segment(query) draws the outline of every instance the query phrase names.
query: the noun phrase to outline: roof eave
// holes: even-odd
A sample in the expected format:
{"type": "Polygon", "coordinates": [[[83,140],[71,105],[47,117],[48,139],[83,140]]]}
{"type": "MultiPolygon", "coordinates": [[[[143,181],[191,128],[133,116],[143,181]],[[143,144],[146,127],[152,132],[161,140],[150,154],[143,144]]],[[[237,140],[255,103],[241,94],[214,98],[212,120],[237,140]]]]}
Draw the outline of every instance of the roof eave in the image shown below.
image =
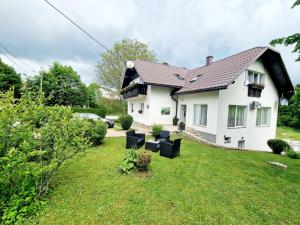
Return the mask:
{"type": "Polygon", "coordinates": [[[179,92],[179,93],[177,92],[173,94],[175,95],[182,95],[195,93],[204,92],[219,90],[227,89],[228,86],[226,85],[222,86],[214,87],[211,88],[199,89],[187,91],[179,92]]]}

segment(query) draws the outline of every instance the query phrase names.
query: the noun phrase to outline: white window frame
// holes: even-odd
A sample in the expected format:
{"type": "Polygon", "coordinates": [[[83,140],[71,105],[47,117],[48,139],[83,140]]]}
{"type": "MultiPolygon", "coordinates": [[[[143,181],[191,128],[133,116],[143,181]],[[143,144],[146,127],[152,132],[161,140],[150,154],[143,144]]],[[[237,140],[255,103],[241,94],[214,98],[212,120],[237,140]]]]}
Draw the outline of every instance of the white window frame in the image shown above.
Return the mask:
{"type": "Polygon", "coordinates": [[[207,126],[207,119],[208,113],[207,115],[208,109],[208,105],[206,104],[194,104],[193,112],[194,114],[193,121],[193,125],[205,127],[207,126]],[[196,106],[199,106],[200,111],[199,114],[199,124],[196,123],[196,116],[195,109],[196,111],[196,106]],[[201,122],[203,121],[202,116],[205,116],[203,115],[202,114],[202,107],[206,107],[206,113],[205,111],[206,117],[204,120],[204,121],[203,125],[201,122]]]}
{"type": "Polygon", "coordinates": [[[265,85],[265,75],[266,74],[262,73],[256,71],[250,70],[246,70],[246,81],[245,83],[246,85],[251,84],[265,85]],[[258,82],[255,82],[255,76],[256,74],[258,78],[258,82]],[[250,76],[250,74],[253,74],[253,81],[251,81],[250,76]]]}
{"type": "Polygon", "coordinates": [[[259,127],[266,127],[270,126],[271,120],[271,107],[262,107],[258,109],[257,108],[256,117],[256,126],[259,127]],[[260,124],[258,120],[259,115],[259,111],[261,110],[268,110],[267,113],[267,121],[266,121],[267,123],[266,124],[262,124],[262,119],[263,115],[261,112],[260,117],[261,117],[260,120],[260,124]]]}
{"type": "Polygon", "coordinates": [[[228,109],[227,122],[227,128],[246,128],[247,124],[247,106],[243,105],[228,105],[228,109]],[[242,108],[244,108],[244,125],[237,125],[237,111],[239,107],[242,108]],[[235,107],[235,111],[234,126],[229,126],[229,119],[230,107],[235,107]]]}

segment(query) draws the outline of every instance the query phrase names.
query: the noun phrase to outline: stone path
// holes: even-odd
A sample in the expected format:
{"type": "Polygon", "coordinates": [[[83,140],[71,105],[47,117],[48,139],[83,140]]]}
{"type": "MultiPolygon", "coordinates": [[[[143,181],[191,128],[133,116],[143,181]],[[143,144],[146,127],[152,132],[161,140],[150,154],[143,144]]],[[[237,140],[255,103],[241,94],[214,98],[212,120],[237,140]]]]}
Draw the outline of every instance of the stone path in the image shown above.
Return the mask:
{"type": "Polygon", "coordinates": [[[286,141],[290,144],[294,151],[300,151],[300,141],[295,140],[285,139],[285,141],[286,141]]]}
{"type": "MultiPolygon", "coordinates": [[[[117,128],[111,128],[107,129],[107,132],[106,137],[119,137],[126,136],[126,131],[125,131],[120,128],[116,127],[117,128]]],[[[147,135],[151,135],[151,127],[150,127],[143,125],[135,123],[132,124],[131,128],[136,130],[137,133],[144,133],[147,135]]],[[[163,129],[168,130],[171,132],[175,132],[177,130],[177,126],[175,126],[167,125],[166,127],[165,125],[163,129]]]]}

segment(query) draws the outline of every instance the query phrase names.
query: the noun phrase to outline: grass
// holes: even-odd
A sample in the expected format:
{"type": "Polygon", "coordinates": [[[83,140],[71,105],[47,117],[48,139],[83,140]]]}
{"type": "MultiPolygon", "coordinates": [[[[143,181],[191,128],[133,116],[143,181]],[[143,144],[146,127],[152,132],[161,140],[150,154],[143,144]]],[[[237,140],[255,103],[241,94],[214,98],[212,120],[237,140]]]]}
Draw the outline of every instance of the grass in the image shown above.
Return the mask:
{"type": "Polygon", "coordinates": [[[102,146],[90,149],[88,152],[65,164],[54,180],[54,188],[48,199],[46,206],[40,212],[29,224],[84,224],[131,224],[170,224],[174,225],[178,224],[299,224],[300,218],[299,210],[300,206],[300,160],[295,160],[269,153],[225,150],[196,143],[187,139],[182,140],[181,156],[171,160],[161,157],[157,153],[153,154],[150,174],[146,176],[140,174],[120,175],[117,170],[124,153],[124,138],[107,138],[102,146]],[[283,170],[272,167],[266,162],[271,160],[287,164],[289,169],[283,170]]]}
{"type": "Polygon", "coordinates": [[[287,127],[277,127],[277,138],[282,139],[287,139],[296,140],[300,141],[300,130],[295,129],[287,127]]]}

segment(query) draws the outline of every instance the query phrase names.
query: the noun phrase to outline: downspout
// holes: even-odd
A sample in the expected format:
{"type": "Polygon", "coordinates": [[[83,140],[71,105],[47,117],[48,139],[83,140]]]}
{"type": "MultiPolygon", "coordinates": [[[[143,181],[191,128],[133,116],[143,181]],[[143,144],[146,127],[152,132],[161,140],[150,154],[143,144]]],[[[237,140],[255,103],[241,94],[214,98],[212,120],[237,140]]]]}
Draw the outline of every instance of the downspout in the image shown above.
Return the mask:
{"type": "Polygon", "coordinates": [[[175,99],[174,97],[174,93],[179,89],[175,89],[173,90],[172,90],[170,95],[172,99],[176,102],[176,110],[175,117],[178,118],[177,116],[178,106],[178,99],[175,99]]]}

